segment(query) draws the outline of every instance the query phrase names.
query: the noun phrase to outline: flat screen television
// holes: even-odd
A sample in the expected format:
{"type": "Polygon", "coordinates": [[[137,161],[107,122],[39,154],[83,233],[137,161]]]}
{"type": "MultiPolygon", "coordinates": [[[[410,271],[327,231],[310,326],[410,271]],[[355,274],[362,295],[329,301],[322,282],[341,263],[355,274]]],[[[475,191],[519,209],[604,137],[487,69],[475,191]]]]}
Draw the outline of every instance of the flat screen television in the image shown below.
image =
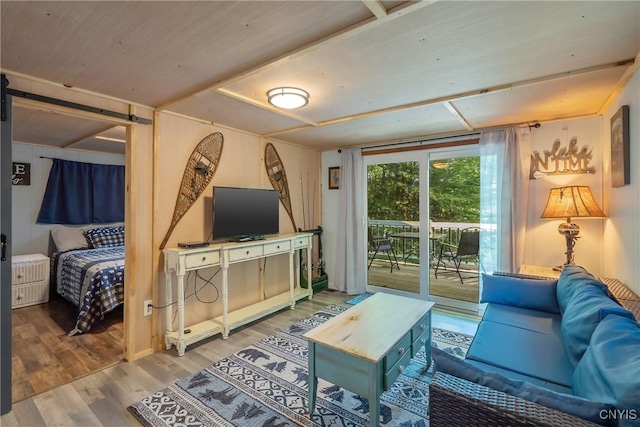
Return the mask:
{"type": "Polygon", "coordinates": [[[279,191],[268,189],[225,187],[214,186],[213,191],[213,240],[227,239],[235,241],[255,240],[262,239],[266,235],[279,234],[279,191]]]}

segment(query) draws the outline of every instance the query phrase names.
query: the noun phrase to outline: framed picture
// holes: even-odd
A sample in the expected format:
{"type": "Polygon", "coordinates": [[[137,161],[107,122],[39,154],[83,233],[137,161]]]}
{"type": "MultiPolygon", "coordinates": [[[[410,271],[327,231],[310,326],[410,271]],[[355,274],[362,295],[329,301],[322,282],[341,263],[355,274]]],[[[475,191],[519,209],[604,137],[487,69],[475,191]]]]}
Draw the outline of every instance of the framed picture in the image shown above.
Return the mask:
{"type": "Polygon", "coordinates": [[[329,167],[328,172],[328,188],[331,189],[339,189],[340,187],[340,182],[341,174],[340,167],[329,167]]]}
{"type": "Polygon", "coordinates": [[[630,136],[629,131],[629,105],[624,105],[611,117],[611,167],[612,187],[618,187],[630,184],[630,144],[629,140],[630,136]]]}

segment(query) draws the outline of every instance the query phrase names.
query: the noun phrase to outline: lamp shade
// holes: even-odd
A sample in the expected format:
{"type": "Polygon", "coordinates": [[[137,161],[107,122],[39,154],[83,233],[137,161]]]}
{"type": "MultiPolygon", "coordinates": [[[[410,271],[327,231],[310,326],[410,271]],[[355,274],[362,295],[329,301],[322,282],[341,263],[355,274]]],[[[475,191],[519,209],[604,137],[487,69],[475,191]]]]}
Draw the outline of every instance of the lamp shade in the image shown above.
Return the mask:
{"type": "Polygon", "coordinates": [[[281,87],[269,90],[267,93],[269,103],[277,107],[285,109],[295,109],[308,105],[309,94],[305,91],[301,89],[290,87],[281,87]]]}
{"type": "Polygon", "coordinates": [[[588,186],[566,186],[568,187],[551,188],[548,200],[545,208],[540,218],[547,219],[574,218],[606,218],[606,216],[597,204],[588,186]]]}

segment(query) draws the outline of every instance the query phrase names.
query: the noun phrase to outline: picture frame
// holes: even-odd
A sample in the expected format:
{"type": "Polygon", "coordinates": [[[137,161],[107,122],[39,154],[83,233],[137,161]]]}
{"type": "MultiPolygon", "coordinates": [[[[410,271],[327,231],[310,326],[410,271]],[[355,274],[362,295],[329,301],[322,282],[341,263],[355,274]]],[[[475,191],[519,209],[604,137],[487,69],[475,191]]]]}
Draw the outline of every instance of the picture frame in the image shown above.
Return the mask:
{"type": "Polygon", "coordinates": [[[610,122],[611,126],[611,179],[612,187],[619,187],[630,184],[630,140],[629,125],[629,105],[623,105],[618,110],[611,118],[610,122]]]}
{"type": "Polygon", "coordinates": [[[340,167],[329,167],[328,170],[328,188],[331,190],[339,189],[340,187],[341,172],[340,167]]]}

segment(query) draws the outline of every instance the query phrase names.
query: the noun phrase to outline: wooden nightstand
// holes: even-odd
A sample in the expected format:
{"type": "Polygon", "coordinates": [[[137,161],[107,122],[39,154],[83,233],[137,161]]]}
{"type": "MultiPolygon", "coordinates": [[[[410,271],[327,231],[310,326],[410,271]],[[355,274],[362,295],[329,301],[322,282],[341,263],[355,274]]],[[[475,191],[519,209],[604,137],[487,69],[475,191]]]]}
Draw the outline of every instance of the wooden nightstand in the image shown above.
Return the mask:
{"type": "Polygon", "coordinates": [[[559,278],[561,271],[557,270],[553,267],[539,266],[523,264],[520,269],[519,274],[521,274],[533,276],[546,277],[555,279],[559,278]]]}

